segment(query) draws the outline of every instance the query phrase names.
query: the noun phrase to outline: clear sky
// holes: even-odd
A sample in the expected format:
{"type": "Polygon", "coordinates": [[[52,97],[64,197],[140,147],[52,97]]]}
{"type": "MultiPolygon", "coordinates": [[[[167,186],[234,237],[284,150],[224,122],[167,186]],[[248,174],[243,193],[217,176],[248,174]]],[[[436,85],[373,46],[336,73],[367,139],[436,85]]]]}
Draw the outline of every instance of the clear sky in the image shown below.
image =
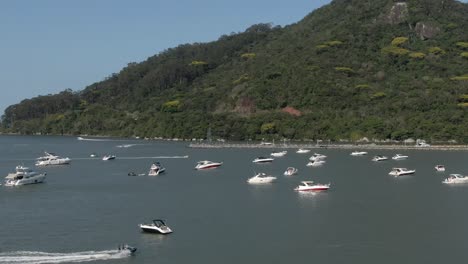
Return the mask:
{"type": "Polygon", "coordinates": [[[287,25],[298,21],[313,10],[332,1],[328,0],[296,0],[290,1],[268,0],[232,0],[228,1],[216,0],[103,0],[0,0],[0,91],[0,116],[6,107],[27,98],[54,93],[69,88],[76,91],[119,71],[130,62],[139,62],[161,51],[185,43],[215,41],[220,35],[243,31],[253,24],[271,22],[275,25],[287,25]]]}

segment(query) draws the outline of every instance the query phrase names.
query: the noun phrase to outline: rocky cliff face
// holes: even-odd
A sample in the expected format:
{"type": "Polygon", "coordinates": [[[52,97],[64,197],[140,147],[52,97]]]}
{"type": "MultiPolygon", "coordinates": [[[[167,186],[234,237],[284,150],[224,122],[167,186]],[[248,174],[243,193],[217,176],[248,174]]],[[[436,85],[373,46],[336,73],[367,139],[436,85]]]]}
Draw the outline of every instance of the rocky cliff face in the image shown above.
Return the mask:
{"type": "Polygon", "coordinates": [[[441,31],[439,27],[430,24],[425,22],[418,22],[415,27],[414,30],[419,38],[422,40],[430,39],[436,37],[440,32],[441,31]]]}
{"type": "Polygon", "coordinates": [[[387,22],[393,25],[402,23],[407,21],[409,15],[408,8],[408,4],[405,2],[397,2],[395,3],[394,3],[386,17],[387,22]]]}

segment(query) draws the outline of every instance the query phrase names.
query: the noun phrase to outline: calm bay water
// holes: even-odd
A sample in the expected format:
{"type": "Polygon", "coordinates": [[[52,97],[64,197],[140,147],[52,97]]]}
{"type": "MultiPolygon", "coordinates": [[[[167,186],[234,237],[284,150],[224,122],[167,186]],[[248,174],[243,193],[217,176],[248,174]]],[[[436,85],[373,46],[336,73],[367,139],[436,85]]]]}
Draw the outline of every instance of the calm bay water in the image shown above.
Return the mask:
{"type": "Polygon", "coordinates": [[[138,140],[81,141],[73,137],[40,137],[0,136],[0,176],[6,176],[18,164],[34,167],[34,160],[47,151],[72,158],[72,165],[40,168],[36,170],[47,172],[47,181],[43,184],[15,187],[0,186],[0,263],[40,263],[44,261],[61,263],[94,259],[91,263],[296,263],[304,261],[320,263],[459,263],[468,259],[468,205],[468,185],[448,186],[440,182],[451,173],[468,174],[468,152],[420,151],[399,151],[410,156],[409,160],[376,162],[370,160],[376,153],[392,157],[396,152],[386,151],[370,151],[368,156],[352,157],[349,150],[332,150],[320,149],[320,153],[327,155],[327,162],[323,167],[311,168],[305,166],[310,154],[296,154],[292,148],[284,158],[278,158],[271,164],[256,165],[251,162],[255,157],[268,155],[275,149],[188,149],[185,143],[153,142],[138,140]],[[137,225],[156,218],[164,218],[175,233],[166,236],[141,233],[137,225]],[[294,192],[294,188],[302,179],[332,184],[330,191],[316,194],[294,192]],[[167,168],[166,173],[156,177],[128,177],[128,171],[147,172],[152,162],[158,160],[167,168]],[[245,181],[256,172],[266,172],[278,177],[277,183],[265,185],[249,185],[245,181]],[[198,160],[224,161],[223,166],[215,170],[197,171],[193,169],[198,160]],[[417,170],[415,175],[397,178],[387,175],[392,167],[404,167],[417,170]],[[123,242],[139,248],[137,254],[131,257],[120,256],[115,250],[123,242]],[[99,158],[88,158],[93,151],[102,156],[109,153],[118,156],[115,161],[103,161],[99,158]],[[286,177],[282,175],[287,166],[299,167],[299,175],[286,177]],[[448,170],[444,173],[435,172],[435,164],[444,164],[448,170]],[[187,154],[189,158],[169,158],[187,154]]]}

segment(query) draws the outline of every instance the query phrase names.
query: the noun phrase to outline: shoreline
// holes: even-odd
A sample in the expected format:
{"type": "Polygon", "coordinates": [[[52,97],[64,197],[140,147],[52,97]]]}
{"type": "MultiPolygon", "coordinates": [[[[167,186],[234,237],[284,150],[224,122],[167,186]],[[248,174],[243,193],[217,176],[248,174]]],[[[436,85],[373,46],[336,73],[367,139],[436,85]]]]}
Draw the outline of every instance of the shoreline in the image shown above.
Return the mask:
{"type": "Polygon", "coordinates": [[[278,149],[297,149],[301,148],[312,149],[328,149],[367,150],[410,150],[443,151],[468,151],[468,145],[433,145],[429,146],[401,145],[389,145],[367,144],[358,145],[350,144],[331,144],[327,145],[305,144],[278,144],[266,145],[243,143],[191,143],[187,146],[190,148],[255,148],[278,149]]]}

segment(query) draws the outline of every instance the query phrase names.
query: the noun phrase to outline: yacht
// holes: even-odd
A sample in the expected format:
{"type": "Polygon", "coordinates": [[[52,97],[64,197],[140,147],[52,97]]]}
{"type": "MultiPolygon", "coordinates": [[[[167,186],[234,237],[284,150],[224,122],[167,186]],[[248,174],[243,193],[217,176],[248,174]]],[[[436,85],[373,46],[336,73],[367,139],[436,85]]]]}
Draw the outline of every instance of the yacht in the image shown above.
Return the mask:
{"type": "Polygon", "coordinates": [[[326,158],[328,156],[322,155],[324,154],[315,153],[308,159],[311,161],[322,160],[326,158]]]}
{"type": "Polygon", "coordinates": [[[37,166],[57,165],[62,165],[69,164],[71,160],[71,159],[67,157],[65,158],[59,156],[52,153],[45,152],[45,155],[41,157],[37,158],[37,162],[34,164],[37,166]]]}
{"type": "Polygon", "coordinates": [[[409,156],[400,154],[396,154],[391,158],[394,160],[403,160],[409,158],[407,157],[409,156]]]}
{"type": "Polygon", "coordinates": [[[435,167],[436,171],[440,172],[444,172],[445,170],[445,166],[443,165],[436,165],[435,167]]]}
{"type": "Polygon", "coordinates": [[[311,150],[307,149],[303,149],[301,148],[297,150],[296,153],[301,154],[309,153],[311,150]]]}
{"type": "Polygon", "coordinates": [[[315,183],[312,181],[302,181],[300,185],[299,185],[293,190],[298,191],[324,191],[329,189],[331,184],[330,183],[326,184],[315,183]]]}
{"type": "Polygon", "coordinates": [[[265,174],[266,173],[259,173],[257,174],[251,178],[250,177],[247,181],[248,183],[257,184],[266,183],[270,183],[276,180],[277,178],[273,176],[265,174]]]}
{"type": "Polygon", "coordinates": [[[117,157],[114,155],[106,155],[101,159],[105,161],[112,160],[113,160],[117,157]]]}
{"type": "Polygon", "coordinates": [[[368,152],[362,151],[355,151],[353,152],[349,155],[356,156],[363,156],[368,154],[368,152]]]}
{"type": "Polygon", "coordinates": [[[313,160],[315,161],[311,161],[306,164],[306,166],[310,167],[313,166],[311,167],[316,167],[324,165],[327,162],[323,160],[313,160]]]}
{"type": "Polygon", "coordinates": [[[9,173],[6,177],[5,186],[15,186],[31,184],[41,183],[45,180],[46,174],[47,173],[42,173],[36,172],[27,167],[26,167],[19,165],[20,166],[16,166],[16,170],[15,173],[9,173]]]}
{"type": "Polygon", "coordinates": [[[396,177],[398,176],[409,175],[414,174],[416,170],[409,170],[405,168],[393,168],[391,172],[388,174],[396,177]]]}
{"type": "Polygon", "coordinates": [[[203,169],[207,169],[216,168],[222,165],[222,162],[216,162],[205,160],[203,161],[199,161],[196,166],[195,169],[201,170],[203,169]]]}
{"type": "Polygon", "coordinates": [[[156,176],[160,174],[161,173],[165,172],[165,168],[163,167],[162,166],[159,162],[156,162],[152,164],[148,173],[148,176],[156,176]]]}
{"type": "Polygon", "coordinates": [[[275,159],[271,158],[263,157],[259,157],[255,159],[251,162],[256,163],[266,163],[271,162],[275,159]]]}
{"type": "Polygon", "coordinates": [[[464,183],[468,183],[468,176],[464,176],[460,174],[450,174],[448,178],[441,182],[444,183],[449,184],[464,183]]]}
{"type": "Polygon", "coordinates": [[[286,155],[287,153],[287,151],[281,151],[279,152],[274,152],[270,154],[271,156],[276,157],[282,157],[286,155]]]}
{"type": "Polygon", "coordinates": [[[377,155],[373,157],[372,161],[378,161],[376,162],[380,161],[383,161],[388,160],[388,157],[380,155],[377,155]]]}
{"type": "Polygon", "coordinates": [[[298,169],[293,167],[288,167],[284,173],[285,176],[290,176],[294,175],[298,173],[298,169]]]}
{"type": "Polygon", "coordinates": [[[173,232],[165,223],[163,220],[159,219],[156,219],[151,222],[153,223],[144,223],[139,225],[140,229],[145,232],[153,233],[168,234],[173,232]]]}

